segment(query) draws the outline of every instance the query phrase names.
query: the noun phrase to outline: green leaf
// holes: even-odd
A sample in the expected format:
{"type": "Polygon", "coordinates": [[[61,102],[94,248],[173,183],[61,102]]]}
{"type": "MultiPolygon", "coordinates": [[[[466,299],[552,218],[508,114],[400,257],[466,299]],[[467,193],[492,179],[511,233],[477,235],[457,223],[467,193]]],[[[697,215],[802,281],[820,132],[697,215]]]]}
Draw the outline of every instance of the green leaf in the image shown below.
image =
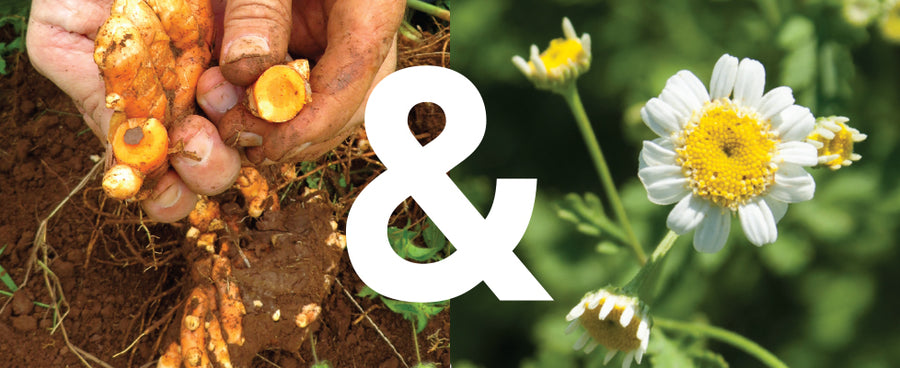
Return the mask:
{"type": "Polygon", "coordinates": [[[428,303],[416,303],[400,301],[386,298],[382,296],[382,302],[392,311],[401,315],[406,319],[416,323],[416,333],[420,333],[425,327],[429,318],[434,316],[441,312],[446,306],[446,302],[428,303]]]}
{"type": "Polygon", "coordinates": [[[361,291],[357,294],[357,296],[362,297],[370,298],[370,299],[381,295],[369,287],[368,286],[364,286],[361,291]]]}
{"type": "Polygon", "coordinates": [[[694,362],[686,352],[686,349],[678,344],[673,340],[669,339],[657,330],[653,332],[653,336],[649,350],[651,354],[651,363],[654,368],[690,368],[695,367],[694,362]]]}
{"type": "Polygon", "coordinates": [[[811,20],[802,16],[793,16],[785,22],[777,37],[777,42],[782,48],[787,50],[794,49],[807,42],[815,37],[815,26],[811,20]]]}
{"type": "Polygon", "coordinates": [[[603,206],[599,198],[595,193],[587,193],[582,197],[575,193],[569,193],[564,198],[557,206],[557,215],[561,218],[574,224],[577,231],[590,236],[600,236],[606,233],[621,240],[624,239],[624,234],[616,225],[611,222],[604,212],[603,206]]]}
{"type": "Polygon", "coordinates": [[[417,234],[414,233],[405,228],[392,227],[388,227],[388,236],[389,242],[393,250],[402,258],[408,258],[410,247],[414,247],[412,240],[417,234]]]}
{"type": "Polygon", "coordinates": [[[442,249],[446,246],[447,242],[446,238],[430,218],[425,220],[425,226],[422,232],[422,234],[425,244],[430,248],[437,248],[442,249]]]}
{"type": "MultiPolygon", "coordinates": [[[[0,281],[12,292],[16,292],[18,288],[16,284],[9,275],[7,271],[0,264],[0,281]]],[[[6,249],[7,245],[2,246],[4,247],[0,247],[0,255],[2,255],[3,251],[6,249]]]]}

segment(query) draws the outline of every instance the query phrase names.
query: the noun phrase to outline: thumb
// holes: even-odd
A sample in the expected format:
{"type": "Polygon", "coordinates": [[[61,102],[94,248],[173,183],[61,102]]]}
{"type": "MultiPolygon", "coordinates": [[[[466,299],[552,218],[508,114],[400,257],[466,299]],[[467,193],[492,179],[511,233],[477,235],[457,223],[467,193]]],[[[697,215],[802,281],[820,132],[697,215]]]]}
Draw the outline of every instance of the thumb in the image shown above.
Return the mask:
{"type": "Polygon", "coordinates": [[[246,86],[250,84],[267,68],[285,60],[291,25],[291,0],[229,0],[226,5],[223,26],[224,30],[220,63],[222,73],[228,81],[235,85],[246,86]]]}

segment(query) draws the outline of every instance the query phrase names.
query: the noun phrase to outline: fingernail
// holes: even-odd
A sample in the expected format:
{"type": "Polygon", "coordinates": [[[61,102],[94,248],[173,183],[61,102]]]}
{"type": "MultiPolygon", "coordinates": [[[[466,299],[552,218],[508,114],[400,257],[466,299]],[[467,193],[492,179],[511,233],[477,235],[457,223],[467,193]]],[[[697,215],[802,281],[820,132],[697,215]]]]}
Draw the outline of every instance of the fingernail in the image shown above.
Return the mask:
{"type": "Polygon", "coordinates": [[[206,131],[201,129],[185,144],[184,149],[185,153],[188,155],[183,162],[190,166],[195,166],[205,162],[210,155],[211,149],[213,144],[212,139],[206,131]]]}
{"type": "Polygon", "coordinates": [[[181,186],[174,184],[164,190],[155,198],[158,205],[162,208],[170,208],[176,204],[179,201],[182,194],[181,186]]]}
{"type": "Polygon", "coordinates": [[[223,58],[223,64],[231,63],[243,58],[260,56],[269,54],[270,48],[267,39],[263,37],[254,35],[245,35],[229,43],[226,47],[226,51],[223,58]]]}
{"type": "Polygon", "coordinates": [[[237,141],[238,146],[243,147],[253,147],[262,146],[263,140],[261,136],[257,134],[248,132],[242,132],[238,134],[237,141]]]}
{"type": "Polygon", "coordinates": [[[198,103],[206,110],[216,111],[223,114],[233,107],[238,101],[241,91],[239,87],[231,85],[230,83],[222,82],[214,88],[206,93],[199,96],[198,99],[198,103]]]}

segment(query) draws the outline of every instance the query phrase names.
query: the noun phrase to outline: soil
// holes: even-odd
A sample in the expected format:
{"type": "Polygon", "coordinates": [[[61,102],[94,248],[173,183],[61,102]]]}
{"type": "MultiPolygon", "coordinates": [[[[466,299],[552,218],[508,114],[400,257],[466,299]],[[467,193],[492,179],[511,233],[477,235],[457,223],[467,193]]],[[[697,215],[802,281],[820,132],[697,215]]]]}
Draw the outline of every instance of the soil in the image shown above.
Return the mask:
{"type": "MultiPolygon", "coordinates": [[[[210,254],[185,237],[189,227],[185,220],[174,224],[155,223],[143,217],[138,206],[108,199],[100,188],[99,175],[88,175],[105,153],[98,139],[88,130],[71,99],[32,68],[25,53],[7,57],[11,72],[0,79],[0,168],[0,266],[19,287],[12,298],[0,293],[0,351],[4,367],[110,366],[115,367],[152,367],[164,349],[177,336],[187,294],[196,286],[209,285],[210,254]],[[84,188],[78,186],[87,177],[84,188]]],[[[244,318],[245,346],[233,349],[236,366],[269,367],[310,367],[317,359],[330,361],[332,367],[407,367],[417,363],[411,323],[376,300],[355,296],[364,285],[352,270],[346,252],[328,241],[334,220],[340,233],[354,195],[383,168],[366,144],[363,130],[317,162],[298,166],[301,176],[286,179],[275,166],[261,169],[279,197],[280,209],[267,211],[260,219],[246,219],[245,201],[235,189],[215,197],[228,218],[229,213],[242,219],[235,228],[241,251],[231,248],[225,253],[233,268],[233,279],[241,288],[248,314],[244,318]],[[305,329],[294,326],[294,317],[302,305],[320,304],[322,314],[305,329]],[[274,322],[270,316],[281,305],[282,321],[274,322]]],[[[449,308],[434,317],[417,337],[422,360],[449,367],[449,308]]],[[[424,64],[446,65],[446,31],[419,43],[402,42],[400,66],[424,64]]],[[[423,143],[439,134],[442,124],[439,108],[422,104],[410,114],[410,126],[423,143]]],[[[398,206],[396,223],[420,222],[424,214],[410,204],[398,206]]],[[[0,43],[12,40],[8,29],[0,29],[0,43]]],[[[1,282],[0,291],[10,291],[1,282]]]]}

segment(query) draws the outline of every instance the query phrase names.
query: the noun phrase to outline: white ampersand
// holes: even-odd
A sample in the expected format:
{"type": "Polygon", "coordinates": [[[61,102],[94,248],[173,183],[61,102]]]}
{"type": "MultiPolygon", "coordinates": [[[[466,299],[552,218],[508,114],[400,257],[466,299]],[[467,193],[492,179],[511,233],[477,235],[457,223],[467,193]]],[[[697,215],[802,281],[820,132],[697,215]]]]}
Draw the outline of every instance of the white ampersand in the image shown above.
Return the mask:
{"type": "Polygon", "coordinates": [[[400,70],[389,75],[374,88],[368,100],[365,116],[367,136],[372,147],[387,169],[366,186],[352,205],[347,222],[347,244],[350,261],[361,280],[374,290],[387,297],[410,302],[432,302],[450,299],[465,293],[483,280],[500,300],[553,300],[513,252],[528,226],[535,201],[536,179],[498,179],[494,200],[487,218],[482,217],[446,173],[473,153],[483,138],[487,126],[483,100],[474,85],[462,75],[449,69],[429,66],[418,66],[400,70]],[[395,254],[388,241],[387,225],[393,209],[409,196],[414,199],[457,249],[442,261],[424,264],[410,262],[395,254]],[[420,102],[431,102],[440,106],[445,116],[445,127],[436,138],[425,146],[420,145],[409,130],[407,120],[410,109],[420,102]]]}

